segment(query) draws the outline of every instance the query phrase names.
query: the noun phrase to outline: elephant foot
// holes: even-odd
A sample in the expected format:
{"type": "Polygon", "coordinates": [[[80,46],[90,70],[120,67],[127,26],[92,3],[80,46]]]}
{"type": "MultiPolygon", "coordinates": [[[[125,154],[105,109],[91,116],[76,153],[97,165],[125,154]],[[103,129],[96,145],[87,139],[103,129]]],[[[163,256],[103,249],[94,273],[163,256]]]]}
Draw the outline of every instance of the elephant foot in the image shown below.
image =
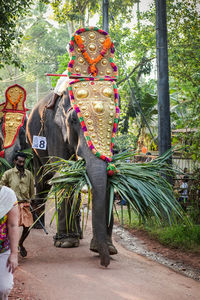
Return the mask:
{"type": "Polygon", "coordinates": [[[79,236],[80,234],[79,239],[83,239],[83,232],[81,230],[79,233],[79,236]]]}
{"type": "Polygon", "coordinates": [[[59,234],[61,235],[56,234],[53,238],[54,240],[54,246],[56,247],[65,248],[69,248],[78,247],[79,245],[79,235],[75,234],[71,234],[71,236],[66,234],[59,234]]]}
{"type": "Polygon", "coordinates": [[[54,242],[54,246],[56,247],[65,248],[69,248],[78,247],[79,245],[79,239],[77,238],[68,238],[66,239],[57,240],[54,242]]]}
{"type": "MultiPolygon", "coordinates": [[[[111,241],[107,241],[108,248],[109,252],[110,255],[114,255],[118,253],[117,249],[115,247],[112,243],[111,241]]],[[[96,253],[99,253],[97,246],[97,244],[95,240],[93,239],[92,238],[90,245],[90,250],[96,253]]]]}
{"type": "Polygon", "coordinates": [[[107,242],[108,247],[110,255],[116,255],[118,252],[116,248],[112,243],[113,242],[107,242]]]}
{"type": "Polygon", "coordinates": [[[99,248],[100,262],[101,265],[105,267],[106,267],[110,264],[110,260],[109,251],[107,243],[103,243],[97,248],[99,248]]]}

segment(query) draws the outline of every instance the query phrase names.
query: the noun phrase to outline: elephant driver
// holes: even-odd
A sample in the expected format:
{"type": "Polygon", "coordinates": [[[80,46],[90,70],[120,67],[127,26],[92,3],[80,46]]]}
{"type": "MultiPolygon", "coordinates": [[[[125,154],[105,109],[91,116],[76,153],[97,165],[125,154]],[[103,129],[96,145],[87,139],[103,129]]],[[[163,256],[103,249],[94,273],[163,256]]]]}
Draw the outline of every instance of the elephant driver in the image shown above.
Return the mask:
{"type": "MultiPolygon", "coordinates": [[[[69,77],[65,76],[62,76],[57,82],[56,86],[54,90],[54,94],[52,98],[48,104],[47,107],[47,109],[54,109],[57,99],[61,96],[62,96],[63,92],[68,88],[69,81],[69,77]]],[[[68,73],[67,69],[66,71],[63,72],[62,75],[67,75],[68,73]]]]}
{"type": "Polygon", "coordinates": [[[17,197],[18,202],[19,216],[19,220],[18,225],[23,227],[22,235],[19,241],[19,251],[22,257],[27,257],[27,252],[23,244],[23,243],[29,234],[30,231],[29,228],[33,223],[33,219],[32,214],[30,210],[30,202],[34,195],[34,181],[32,173],[24,167],[25,164],[26,154],[22,152],[18,152],[14,157],[14,161],[15,167],[6,171],[2,176],[0,184],[8,187],[12,189],[15,193],[17,197]]]}

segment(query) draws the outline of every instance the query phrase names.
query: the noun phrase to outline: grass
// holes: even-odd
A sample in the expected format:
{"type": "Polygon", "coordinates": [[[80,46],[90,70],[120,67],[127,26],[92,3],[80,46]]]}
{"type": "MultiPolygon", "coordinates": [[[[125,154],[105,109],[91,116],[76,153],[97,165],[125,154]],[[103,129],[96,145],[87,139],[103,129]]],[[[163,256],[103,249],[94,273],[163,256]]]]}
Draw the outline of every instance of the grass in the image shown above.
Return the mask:
{"type": "MultiPolygon", "coordinates": [[[[127,209],[123,209],[123,223],[127,229],[141,229],[147,232],[149,236],[154,238],[159,241],[162,245],[174,248],[177,248],[181,250],[188,251],[196,253],[200,253],[200,225],[190,224],[192,223],[182,221],[180,224],[175,224],[170,226],[163,223],[159,225],[150,218],[147,222],[143,223],[141,221],[134,212],[131,212],[131,220],[129,219],[129,215],[127,209]]],[[[115,220],[121,222],[121,211],[119,208],[117,212],[119,219],[117,217],[115,213],[115,220]]]]}

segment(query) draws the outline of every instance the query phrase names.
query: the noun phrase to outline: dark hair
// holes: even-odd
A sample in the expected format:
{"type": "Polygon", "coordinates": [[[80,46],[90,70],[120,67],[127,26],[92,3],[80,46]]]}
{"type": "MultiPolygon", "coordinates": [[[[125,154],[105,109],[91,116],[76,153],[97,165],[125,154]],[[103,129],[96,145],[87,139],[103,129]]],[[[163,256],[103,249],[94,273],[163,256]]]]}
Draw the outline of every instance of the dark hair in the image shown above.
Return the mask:
{"type": "Polygon", "coordinates": [[[17,152],[14,157],[14,160],[17,160],[19,156],[20,157],[25,158],[26,160],[27,156],[24,152],[17,152]]]}
{"type": "Polygon", "coordinates": [[[183,180],[184,182],[188,182],[189,178],[189,176],[185,175],[183,178],[183,180]]]}
{"type": "Polygon", "coordinates": [[[151,152],[147,152],[146,155],[151,155],[151,152]]]}

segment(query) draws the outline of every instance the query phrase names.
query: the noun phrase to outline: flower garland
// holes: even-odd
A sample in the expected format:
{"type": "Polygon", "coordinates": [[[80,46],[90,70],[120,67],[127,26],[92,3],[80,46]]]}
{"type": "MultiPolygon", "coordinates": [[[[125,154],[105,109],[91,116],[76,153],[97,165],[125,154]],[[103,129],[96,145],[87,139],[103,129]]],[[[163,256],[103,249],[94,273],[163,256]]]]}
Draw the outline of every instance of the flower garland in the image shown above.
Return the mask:
{"type": "Polygon", "coordinates": [[[13,102],[11,99],[9,94],[7,94],[7,97],[9,101],[14,108],[15,111],[16,109],[16,107],[18,103],[19,103],[22,96],[22,94],[21,92],[16,102],[13,102]]]}
{"type": "MultiPolygon", "coordinates": [[[[71,59],[68,65],[68,76],[71,77],[71,76],[75,77],[81,77],[81,75],[79,74],[72,73],[73,68],[76,58],[76,54],[74,50],[75,38],[75,36],[79,35],[84,32],[92,30],[96,31],[104,35],[104,36],[108,36],[108,33],[96,27],[88,27],[84,28],[78,29],[72,37],[70,42],[70,46],[69,48],[71,59]]],[[[110,56],[109,61],[111,66],[113,70],[113,75],[115,76],[104,76],[104,78],[106,78],[117,79],[118,73],[117,67],[113,61],[115,51],[113,42],[111,40],[110,51],[110,56]]],[[[102,77],[98,75],[94,77],[100,77],[100,78],[102,77]]],[[[85,75],[84,77],[86,77],[85,75]]],[[[91,72],[91,69],[90,70],[91,72]]]]}
{"type": "Polygon", "coordinates": [[[110,37],[107,37],[103,44],[103,48],[100,53],[96,59],[91,59],[91,58],[87,52],[84,46],[82,39],[80,35],[75,35],[75,41],[80,49],[84,57],[87,61],[89,63],[90,67],[91,74],[95,77],[97,76],[97,72],[96,65],[104,56],[111,46],[112,43],[110,37]]]}
{"type": "MultiPolygon", "coordinates": [[[[69,89],[68,87],[71,103],[78,116],[81,126],[89,148],[90,148],[94,155],[103,160],[104,160],[109,163],[113,160],[111,159],[113,158],[107,157],[96,150],[89,135],[88,134],[87,128],[82,115],[78,106],[75,104],[74,97],[71,85],[77,82],[84,81],[92,81],[96,80],[105,81],[113,81],[112,79],[108,79],[102,78],[98,79],[92,78],[80,78],[82,79],[77,79],[69,83],[69,89]]],[[[113,86],[114,90],[115,102],[115,107],[116,113],[113,126],[113,129],[111,141],[111,153],[113,152],[114,140],[116,134],[119,116],[118,97],[118,92],[116,84],[114,82],[113,86]]]]}

